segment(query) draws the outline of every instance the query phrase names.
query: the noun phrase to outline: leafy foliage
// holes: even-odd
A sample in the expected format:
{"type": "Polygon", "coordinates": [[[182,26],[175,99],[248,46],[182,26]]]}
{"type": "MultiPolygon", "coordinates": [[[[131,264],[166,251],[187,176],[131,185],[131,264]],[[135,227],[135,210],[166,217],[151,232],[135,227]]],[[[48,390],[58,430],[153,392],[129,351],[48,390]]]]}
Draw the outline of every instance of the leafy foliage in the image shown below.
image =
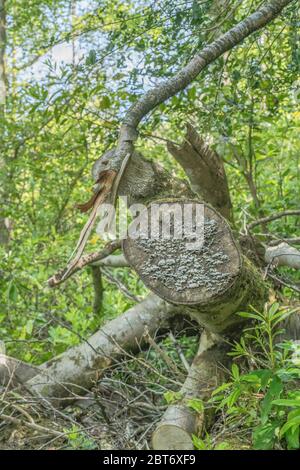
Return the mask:
{"type": "Polygon", "coordinates": [[[299,416],[300,394],[298,390],[300,377],[300,367],[291,341],[279,342],[278,337],[284,332],[280,326],[285,319],[293,313],[291,310],[281,309],[276,303],[263,312],[243,313],[239,315],[254,320],[254,325],[246,330],[240,342],[236,343],[230,355],[236,358],[246,358],[250,371],[242,374],[237,364],[233,363],[231,371],[231,381],[224,384],[214,391],[211,402],[216,404],[218,410],[224,410],[226,414],[226,421],[232,422],[243,419],[243,426],[252,430],[253,449],[267,450],[284,446],[290,449],[298,449],[300,424],[299,416]]]}
{"type": "MultiPolygon", "coordinates": [[[[0,246],[0,332],[8,353],[29,362],[40,364],[92,334],[103,322],[121,313],[134,303],[106,279],[102,316],[95,316],[92,307],[93,292],[90,273],[87,269],[53,292],[46,285],[46,281],[58,267],[64,266],[72,251],[85,219],[75,208],[75,203],[86,200],[91,188],[90,168],[93,161],[114,144],[124,112],[143,92],[180,69],[204,45],[244,17],[262,2],[255,0],[206,0],[162,1],[100,0],[30,0],[24,5],[24,0],[6,0],[6,11],[6,55],[7,95],[4,112],[0,104],[0,218],[8,217],[13,225],[9,246],[0,246]]],[[[298,208],[300,199],[299,96],[299,10],[292,4],[269,27],[249,38],[240,46],[217,61],[187,89],[153,111],[142,124],[138,148],[147,156],[159,161],[174,174],[184,175],[166,151],[164,138],[179,142],[183,136],[185,122],[189,120],[209,139],[224,159],[231,190],[237,228],[242,230],[247,223],[262,214],[267,215],[279,210],[298,208]]],[[[235,363],[232,370],[232,380],[215,394],[214,403],[226,411],[229,421],[243,417],[247,430],[255,427],[253,439],[255,448],[267,448],[282,444],[294,449],[299,440],[299,395],[289,387],[297,380],[298,367],[291,364],[292,345],[275,345],[278,323],[284,314],[273,306],[274,311],[246,313],[257,323],[235,347],[234,354],[249,360],[250,372],[244,374],[235,363]],[[262,351],[257,355],[252,354],[252,341],[262,351]]],[[[264,241],[274,233],[280,237],[294,237],[299,229],[299,219],[283,218],[270,224],[268,235],[257,235],[264,241]]],[[[145,294],[145,288],[130,270],[116,270],[116,276],[136,295],[145,294]]],[[[74,430],[69,438],[71,446],[93,446],[74,430]]],[[[195,340],[184,336],[182,340],[187,358],[191,359],[195,350],[195,340]]],[[[211,448],[210,437],[202,441],[195,437],[196,448],[211,448]]],[[[97,250],[103,245],[93,236],[87,250],[97,250]]],[[[165,347],[172,358],[177,355],[171,343],[165,340],[165,347]]],[[[289,298],[293,295],[288,288],[282,292],[289,298]]],[[[173,401],[175,391],[164,398],[173,401]]],[[[190,405],[199,409],[203,405],[195,402],[190,405]]]]}

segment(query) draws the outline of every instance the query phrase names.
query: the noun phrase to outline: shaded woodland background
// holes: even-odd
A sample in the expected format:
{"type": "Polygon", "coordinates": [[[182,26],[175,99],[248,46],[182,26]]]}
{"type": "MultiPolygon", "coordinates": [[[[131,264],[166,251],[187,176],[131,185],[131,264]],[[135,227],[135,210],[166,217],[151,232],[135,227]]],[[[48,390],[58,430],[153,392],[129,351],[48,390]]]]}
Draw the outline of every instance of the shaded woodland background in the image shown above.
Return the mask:
{"type": "MultiPolygon", "coordinates": [[[[0,338],[10,356],[38,365],[55,356],[89,336],[108,320],[118,316],[146,294],[147,290],[132,270],[126,268],[102,273],[103,300],[95,303],[92,268],[88,268],[54,291],[45,282],[59,267],[66,266],[86,217],[78,212],[74,205],[89,198],[92,185],[90,172],[92,163],[116,142],[120,122],[127,107],[141,94],[182,67],[198,49],[228,29],[261,3],[257,1],[151,1],[19,0],[0,0],[1,24],[0,60],[3,98],[0,108],[1,220],[6,218],[5,241],[0,247],[0,338]]],[[[186,122],[190,122],[222,157],[228,177],[236,224],[241,234],[253,220],[284,210],[300,209],[300,148],[299,144],[300,98],[299,6],[293,2],[284,13],[262,31],[255,33],[239,46],[216,61],[187,89],[155,109],[142,124],[136,147],[145,156],[160,162],[175,175],[186,177],[166,149],[166,140],[182,142],[186,122]]],[[[149,351],[141,353],[140,363],[130,358],[110,372],[99,393],[115,389],[128,401],[129,410],[120,422],[124,432],[111,432],[111,418],[106,419],[109,446],[124,448],[145,448],[153,417],[159,418],[164,395],[176,391],[176,384],[168,383],[169,370],[151,343],[149,351]],[[131,394],[147,398],[151,417],[147,423],[145,406],[140,416],[130,412],[131,394]],[[148,361],[163,377],[157,386],[157,373],[146,374],[142,361],[148,361]],[[154,389],[162,399],[152,407],[154,389]]],[[[263,243],[293,238],[296,248],[300,242],[300,217],[284,217],[254,231],[263,243]]],[[[283,268],[280,273],[284,285],[278,283],[278,300],[282,307],[299,305],[300,272],[283,268]],[[284,284],[291,284],[297,289],[291,289],[284,284]]],[[[85,417],[78,424],[72,414],[71,426],[67,446],[77,448],[97,447],[98,438],[103,443],[107,437],[79,432],[93,418],[85,417]]],[[[181,351],[189,361],[195,352],[196,340],[188,328],[178,339],[181,351]]],[[[168,335],[162,344],[165,351],[178,362],[179,376],[174,378],[178,386],[182,364],[172,339],[168,335]]],[[[241,411],[246,426],[240,431],[248,446],[254,423],[241,411]]],[[[93,233],[86,251],[96,251],[105,244],[93,233]]],[[[34,445],[22,431],[15,445],[34,445]]],[[[197,443],[199,447],[216,445],[208,439],[197,443]]],[[[116,396],[115,409],[123,408],[116,396]]]]}

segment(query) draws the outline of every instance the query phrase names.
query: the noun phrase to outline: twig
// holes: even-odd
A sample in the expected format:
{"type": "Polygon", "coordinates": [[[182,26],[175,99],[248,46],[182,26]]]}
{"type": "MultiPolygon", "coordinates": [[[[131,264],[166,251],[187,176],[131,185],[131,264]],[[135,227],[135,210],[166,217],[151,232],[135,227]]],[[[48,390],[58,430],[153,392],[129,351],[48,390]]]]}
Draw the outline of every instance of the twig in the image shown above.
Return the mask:
{"type": "Polygon", "coordinates": [[[131,293],[123,283],[118,279],[112,275],[111,275],[109,271],[103,267],[102,269],[102,273],[105,278],[107,278],[108,281],[117,286],[120,291],[127,297],[131,300],[135,301],[136,302],[141,302],[143,299],[131,293]]]}
{"type": "Polygon", "coordinates": [[[258,225],[262,225],[286,216],[291,216],[300,215],[300,210],[286,210],[288,211],[283,211],[273,215],[266,217],[258,219],[254,221],[247,225],[248,230],[252,229],[258,225]]]}
{"type": "Polygon", "coordinates": [[[153,339],[149,333],[149,331],[147,327],[145,327],[145,330],[144,337],[148,343],[156,352],[163,360],[172,371],[181,378],[185,379],[184,375],[182,373],[178,368],[176,364],[160,347],[153,339]]]}
{"type": "Polygon", "coordinates": [[[27,427],[40,432],[40,431],[45,432],[48,434],[52,434],[59,437],[63,437],[66,435],[65,434],[55,430],[47,428],[30,421],[30,422],[26,421],[26,420],[3,414],[1,414],[1,419],[9,423],[17,425],[23,425],[27,427]]]}
{"type": "Polygon", "coordinates": [[[121,247],[121,243],[120,240],[109,242],[101,251],[97,252],[91,253],[81,257],[76,265],[65,274],[67,272],[68,268],[59,271],[48,280],[48,285],[51,287],[55,287],[62,283],[78,271],[82,269],[86,266],[100,260],[105,258],[121,247]]]}
{"type": "Polygon", "coordinates": [[[299,288],[295,285],[287,282],[280,278],[274,275],[269,272],[267,272],[267,276],[271,278],[272,280],[276,281],[282,285],[291,289],[298,293],[300,293],[300,288],[299,288]]]}
{"type": "Polygon", "coordinates": [[[187,361],[182,350],[180,345],[176,340],[172,332],[171,333],[170,331],[169,336],[174,345],[178,355],[182,362],[187,372],[189,372],[190,368],[190,366],[187,361]]]}

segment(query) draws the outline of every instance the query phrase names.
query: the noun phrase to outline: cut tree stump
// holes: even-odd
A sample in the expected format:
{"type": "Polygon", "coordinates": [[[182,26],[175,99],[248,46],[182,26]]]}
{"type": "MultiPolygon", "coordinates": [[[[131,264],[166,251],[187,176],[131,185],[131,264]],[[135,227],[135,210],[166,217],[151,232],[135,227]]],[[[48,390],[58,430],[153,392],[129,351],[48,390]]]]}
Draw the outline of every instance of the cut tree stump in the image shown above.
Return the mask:
{"type": "MultiPolygon", "coordinates": [[[[148,230],[148,237],[143,235],[139,238],[130,236],[123,241],[123,251],[128,262],[138,274],[148,288],[166,301],[176,305],[184,306],[183,311],[211,332],[216,333],[222,333],[235,330],[238,324],[243,322],[242,318],[234,314],[238,311],[245,309],[251,304],[258,308],[262,308],[267,298],[268,289],[259,272],[249,260],[242,255],[240,248],[227,221],[213,208],[207,204],[199,201],[188,199],[167,199],[152,202],[160,205],[161,211],[165,214],[170,214],[172,208],[177,211],[176,205],[182,208],[182,214],[186,205],[192,205],[195,213],[198,206],[203,207],[204,242],[201,248],[191,248],[189,244],[192,239],[186,238],[180,239],[175,237],[163,238],[157,233],[152,236],[148,230]]],[[[149,205],[141,215],[141,220],[152,220],[152,209],[149,205]]],[[[174,232],[178,233],[178,227],[173,226],[174,232]]],[[[132,232],[129,226],[129,234],[132,232]]]]}

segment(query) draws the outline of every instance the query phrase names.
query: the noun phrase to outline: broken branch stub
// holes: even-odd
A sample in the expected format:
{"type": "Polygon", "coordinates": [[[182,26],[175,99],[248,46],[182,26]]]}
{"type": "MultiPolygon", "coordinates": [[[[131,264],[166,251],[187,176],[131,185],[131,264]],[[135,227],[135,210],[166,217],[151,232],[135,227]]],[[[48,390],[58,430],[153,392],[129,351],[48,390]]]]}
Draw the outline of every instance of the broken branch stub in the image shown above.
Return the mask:
{"type": "Polygon", "coordinates": [[[169,141],[167,145],[168,150],[185,171],[190,181],[193,192],[199,195],[206,202],[210,204],[218,210],[223,216],[229,220],[233,221],[232,212],[232,207],[229,189],[223,162],[219,155],[205,143],[191,124],[187,124],[187,131],[183,144],[178,146],[169,141]]]}
{"type": "Polygon", "coordinates": [[[274,264],[277,266],[285,266],[296,269],[300,269],[300,251],[295,248],[284,242],[276,246],[271,246],[267,247],[265,254],[265,261],[269,264],[274,264]]]}
{"type": "Polygon", "coordinates": [[[267,288],[264,283],[259,272],[241,253],[240,249],[227,222],[217,211],[207,204],[192,200],[165,199],[157,202],[163,212],[170,213],[171,207],[180,206],[182,215],[188,205],[193,205],[193,211],[197,211],[198,206],[203,207],[203,244],[196,246],[188,236],[178,237],[178,225],[175,229],[176,222],[171,223],[171,237],[161,236],[161,232],[151,233],[153,227],[152,223],[153,219],[152,205],[147,207],[141,214],[140,220],[149,220],[148,236],[131,236],[132,230],[129,226],[129,237],[123,241],[123,251],[128,262],[136,271],[147,287],[168,302],[185,306],[184,313],[190,316],[211,331],[216,333],[220,333],[241,322],[241,318],[232,314],[253,303],[260,309],[266,299],[267,288]]]}

